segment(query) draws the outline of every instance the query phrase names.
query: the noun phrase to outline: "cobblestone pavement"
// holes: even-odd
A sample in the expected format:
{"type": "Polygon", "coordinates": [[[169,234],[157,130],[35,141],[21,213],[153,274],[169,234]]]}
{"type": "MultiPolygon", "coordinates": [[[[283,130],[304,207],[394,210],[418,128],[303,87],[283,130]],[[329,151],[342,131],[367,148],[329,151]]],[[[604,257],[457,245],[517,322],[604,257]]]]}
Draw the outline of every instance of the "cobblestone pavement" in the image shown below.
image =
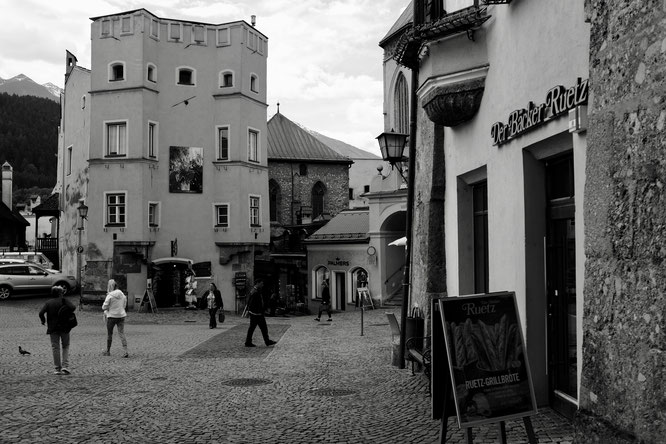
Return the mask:
{"type": "MultiPolygon", "coordinates": [[[[425,377],[391,365],[389,327],[383,309],[365,311],[362,337],[360,310],[333,314],[333,322],[315,322],[313,316],[267,317],[269,328],[278,344],[270,348],[264,347],[258,329],[253,337],[257,348],[245,349],[242,336],[248,320],[232,314],[216,329],[209,329],[206,311],[164,310],[158,314],[130,312],[125,329],[129,345],[130,358],[122,358],[120,342],[116,333],[110,357],[102,356],[106,335],[100,308],[87,306],[78,312],[79,324],[72,332],[70,355],[71,376],[52,376],[52,361],[49,341],[37,315],[44,298],[19,298],[0,302],[0,443],[411,443],[438,443],[440,422],[430,420],[430,399],[425,377]],[[31,352],[29,356],[19,355],[18,345],[31,352]]],[[[540,443],[571,443],[573,432],[571,425],[547,408],[531,419],[540,443]]],[[[474,443],[498,443],[497,426],[474,428],[474,443]]],[[[527,442],[521,421],[508,421],[507,428],[509,443],[527,442]]],[[[463,433],[451,419],[446,443],[464,443],[463,433]]]]}

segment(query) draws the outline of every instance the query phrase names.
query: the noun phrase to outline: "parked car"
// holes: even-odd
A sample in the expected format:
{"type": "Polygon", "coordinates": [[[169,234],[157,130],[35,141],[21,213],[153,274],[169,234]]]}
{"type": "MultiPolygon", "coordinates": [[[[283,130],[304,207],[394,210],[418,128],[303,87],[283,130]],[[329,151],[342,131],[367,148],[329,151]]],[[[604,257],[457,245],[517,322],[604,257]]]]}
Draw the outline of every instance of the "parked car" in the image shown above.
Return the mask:
{"type": "Polygon", "coordinates": [[[0,259],[20,259],[37,264],[47,269],[53,269],[53,264],[43,253],[39,252],[31,252],[25,251],[23,252],[0,252],[0,259]]]}
{"type": "Polygon", "coordinates": [[[58,286],[64,288],[66,294],[77,288],[78,284],[75,277],[56,272],[51,272],[38,265],[29,263],[6,263],[0,265],[0,300],[6,299],[13,295],[20,294],[38,294],[49,293],[53,287],[58,286]]]}
{"type": "Polygon", "coordinates": [[[59,270],[51,269],[36,263],[26,260],[22,259],[8,258],[4,256],[0,256],[0,265],[7,264],[34,264],[40,266],[46,270],[52,273],[59,273],[59,270]]]}

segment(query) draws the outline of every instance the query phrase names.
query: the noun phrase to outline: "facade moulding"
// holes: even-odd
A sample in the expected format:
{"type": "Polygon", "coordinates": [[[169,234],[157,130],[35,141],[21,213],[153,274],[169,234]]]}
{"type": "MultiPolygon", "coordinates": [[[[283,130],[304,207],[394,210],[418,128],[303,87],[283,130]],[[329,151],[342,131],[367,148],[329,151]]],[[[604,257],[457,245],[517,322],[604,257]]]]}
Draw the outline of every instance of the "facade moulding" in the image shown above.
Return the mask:
{"type": "Polygon", "coordinates": [[[478,79],[467,80],[460,82],[438,86],[423,96],[421,100],[422,106],[431,121],[438,124],[448,127],[453,127],[470,120],[475,116],[479,109],[483,95],[485,83],[485,77],[478,79]]]}
{"type": "Polygon", "coordinates": [[[260,248],[268,250],[269,244],[236,243],[220,242],[214,242],[219,249],[219,263],[222,265],[227,265],[235,255],[248,254],[255,252],[255,254],[261,254],[260,248]]]}
{"type": "Polygon", "coordinates": [[[212,97],[216,100],[220,99],[237,98],[242,98],[256,103],[264,106],[268,108],[268,104],[265,102],[249,96],[246,94],[239,92],[232,93],[223,93],[213,94],[212,97]]]}
{"type": "Polygon", "coordinates": [[[139,91],[143,90],[152,92],[159,95],[159,91],[155,89],[142,86],[137,86],[135,87],[131,87],[111,89],[93,90],[89,91],[89,95],[104,94],[123,92],[139,91]]]}

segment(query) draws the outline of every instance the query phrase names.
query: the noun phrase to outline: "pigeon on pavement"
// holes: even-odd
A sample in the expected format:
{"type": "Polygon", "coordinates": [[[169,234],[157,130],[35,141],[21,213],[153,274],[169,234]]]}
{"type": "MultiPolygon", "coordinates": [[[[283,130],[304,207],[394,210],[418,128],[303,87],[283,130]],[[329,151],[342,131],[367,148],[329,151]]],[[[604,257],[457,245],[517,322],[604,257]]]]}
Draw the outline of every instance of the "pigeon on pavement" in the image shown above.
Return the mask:
{"type": "Polygon", "coordinates": [[[20,347],[19,345],[19,351],[21,355],[30,355],[31,353],[26,350],[22,349],[21,345],[20,347]]]}

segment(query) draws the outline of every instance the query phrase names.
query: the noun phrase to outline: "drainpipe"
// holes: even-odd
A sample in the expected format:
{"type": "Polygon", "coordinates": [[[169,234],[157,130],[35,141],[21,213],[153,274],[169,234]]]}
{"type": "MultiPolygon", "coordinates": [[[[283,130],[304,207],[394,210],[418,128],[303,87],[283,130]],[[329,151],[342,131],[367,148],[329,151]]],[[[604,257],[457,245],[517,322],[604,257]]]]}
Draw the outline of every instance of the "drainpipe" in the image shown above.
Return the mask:
{"type": "MultiPolygon", "coordinates": [[[[401,324],[399,350],[398,358],[399,362],[399,368],[404,370],[405,364],[406,323],[407,317],[410,292],[410,284],[411,272],[410,268],[411,258],[411,251],[413,247],[412,236],[413,209],[414,205],[415,187],[415,159],[416,155],[417,103],[418,66],[418,62],[411,70],[410,113],[409,148],[408,175],[408,182],[407,187],[408,191],[407,202],[405,263],[403,281],[403,296],[401,310],[401,324]]],[[[414,2],[415,7],[414,16],[416,21],[416,6],[417,2],[414,2]]]]}

